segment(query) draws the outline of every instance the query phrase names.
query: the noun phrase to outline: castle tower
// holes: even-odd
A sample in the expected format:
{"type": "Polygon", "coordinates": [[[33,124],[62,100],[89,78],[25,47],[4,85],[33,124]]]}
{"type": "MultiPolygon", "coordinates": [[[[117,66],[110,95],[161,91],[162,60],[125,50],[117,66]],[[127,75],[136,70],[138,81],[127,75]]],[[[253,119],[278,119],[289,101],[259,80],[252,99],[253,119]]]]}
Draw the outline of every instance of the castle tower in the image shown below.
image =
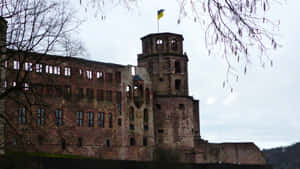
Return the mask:
{"type": "Polygon", "coordinates": [[[142,38],[142,47],[143,53],[138,56],[138,66],[146,67],[148,71],[151,75],[153,84],[154,91],[156,95],[169,95],[184,96],[188,96],[188,83],[187,64],[188,60],[187,56],[183,52],[183,39],[182,35],[175,34],[171,33],[159,33],[157,34],[150,34],[142,38]]]}
{"type": "Polygon", "coordinates": [[[193,99],[193,97],[189,96],[188,89],[188,70],[187,65],[188,59],[187,55],[183,52],[183,39],[182,35],[170,33],[158,33],[156,34],[150,34],[142,38],[142,54],[138,54],[138,66],[145,67],[149,72],[152,82],[152,87],[154,94],[154,125],[156,144],[158,147],[175,149],[180,150],[181,154],[183,154],[181,158],[188,161],[193,161],[193,155],[190,154],[194,147],[195,137],[200,138],[199,125],[199,116],[198,101],[193,99]]]}

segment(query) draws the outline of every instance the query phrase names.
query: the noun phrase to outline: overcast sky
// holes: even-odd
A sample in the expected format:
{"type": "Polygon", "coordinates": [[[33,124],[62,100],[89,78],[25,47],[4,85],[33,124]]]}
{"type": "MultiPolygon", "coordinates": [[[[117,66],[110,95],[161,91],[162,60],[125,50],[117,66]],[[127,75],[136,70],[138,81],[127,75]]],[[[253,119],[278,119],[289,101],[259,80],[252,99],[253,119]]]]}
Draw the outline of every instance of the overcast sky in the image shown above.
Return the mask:
{"type": "Polygon", "coordinates": [[[200,101],[200,125],[201,137],[211,142],[254,142],[261,148],[268,148],[287,145],[300,141],[300,103],[300,69],[300,57],[297,51],[300,34],[300,14],[299,9],[300,1],[290,0],[280,6],[276,5],[271,14],[271,18],[279,18],[281,23],[280,30],[278,36],[283,47],[271,55],[274,59],[274,67],[263,69],[256,65],[252,64],[247,74],[242,76],[231,94],[228,90],[222,88],[222,83],[225,78],[225,65],[221,57],[209,56],[204,44],[204,35],[200,25],[187,18],[178,25],[177,22],[179,10],[175,0],[154,0],[148,1],[144,0],[135,10],[128,11],[127,9],[116,7],[106,9],[106,18],[103,22],[100,17],[94,17],[92,13],[80,13],[86,20],[78,34],[85,44],[89,53],[88,59],[106,62],[137,65],[137,54],[141,52],[141,44],[140,37],[157,32],[157,26],[156,13],[158,9],[165,9],[164,17],[160,21],[160,31],[178,33],[184,35],[184,49],[187,53],[189,58],[189,94],[200,101]]]}

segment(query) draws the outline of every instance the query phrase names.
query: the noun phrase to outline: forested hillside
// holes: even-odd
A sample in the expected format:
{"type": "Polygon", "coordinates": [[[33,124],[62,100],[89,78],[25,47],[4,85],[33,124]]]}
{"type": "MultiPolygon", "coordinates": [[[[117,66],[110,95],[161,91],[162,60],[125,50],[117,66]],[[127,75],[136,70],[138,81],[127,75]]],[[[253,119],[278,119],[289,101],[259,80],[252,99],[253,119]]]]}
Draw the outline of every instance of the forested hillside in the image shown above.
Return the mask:
{"type": "Polygon", "coordinates": [[[268,149],[263,150],[263,152],[268,164],[271,164],[273,167],[273,169],[300,169],[300,142],[290,146],[284,147],[280,147],[276,148],[268,149]]]}

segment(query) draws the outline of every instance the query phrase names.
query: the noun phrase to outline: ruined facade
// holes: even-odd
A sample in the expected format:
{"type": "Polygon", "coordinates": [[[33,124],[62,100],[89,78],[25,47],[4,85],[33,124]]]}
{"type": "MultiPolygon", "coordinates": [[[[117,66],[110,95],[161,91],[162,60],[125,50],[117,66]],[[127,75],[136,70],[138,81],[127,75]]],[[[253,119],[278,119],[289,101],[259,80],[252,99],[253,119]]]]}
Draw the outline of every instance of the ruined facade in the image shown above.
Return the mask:
{"type": "MultiPolygon", "coordinates": [[[[74,58],[33,53],[12,51],[2,52],[3,66],[1,79],[3,90],[7,90],[17,88],[16,92],[10,93],[6,98],[1,100],[1,112],[9,120],[0,122],[5,128],[1,127],[0,137],[4,138],[6,150],[17,150],[22,148],[27,151],[36,151],[80,155],[110,159],[148,161],[157,160],[170,157],[181,162],[212,163],[221,162],[239,164],[265,164],[261,151],[252,143],[234,143],[212,144],[200,138],[199,109],[199,101],[189,96],[188,81],[188,57],[183,51],[183,39],[182,35],[170,33],[158,33],[148,35],[142,38],[142,53],[138,55],[138,65],[134,66],[105,63],[74,58]]],[[[4,42],[5,31],[1,29],[2,33],[0,39],[4,42]]]]}

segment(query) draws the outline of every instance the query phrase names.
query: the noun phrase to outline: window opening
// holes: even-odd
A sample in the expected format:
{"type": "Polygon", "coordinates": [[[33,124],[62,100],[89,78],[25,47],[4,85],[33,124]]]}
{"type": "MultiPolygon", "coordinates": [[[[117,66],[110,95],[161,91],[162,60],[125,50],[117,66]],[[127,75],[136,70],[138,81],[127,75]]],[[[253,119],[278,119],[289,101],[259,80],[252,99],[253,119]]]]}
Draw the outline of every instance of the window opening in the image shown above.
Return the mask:
{"type": "Polygon", "coordinates": [[[118,125],[121,126],[122,126],[122,119],[118,119],[118,125]]]}
{"type": "Polygon", "coordinates": [[[135,139],[136,138],[131,137],[130,140],[130,145],[133,146],[136,144],[135,139]]]}
{"type": "Polygon", "coordinates": [[[64,75],[67,76],[71,76],[71,68],[69,67],[65,67],[64,70],[64,75]]]}
{"type": "Polygon", "coordinates": [[[150,104],[150,92],[149,88],[146,88],[146,104],[150,104]]]}
{"type": "Polygon", "coordinates": [[[83,126],[83,112],[76,112],[77,124],[77,126],[83,126]]]}
{"type": "Polygon", "coordinates": [[[41,64],[36,64],[36,72],[41,73],[42,71],[43,65],[41,64]]]}
{"type": "Polygon", "coordinates": [[[56,110],[55,114],[56,120],[56,125],[59,126],[63,125],[63,114],[62,110],[56,110]]]}
{"type": "Polygon", "coordinates": [[[116,73],[115,71],[116,82],[119,83],[121,82],[121,72],[117,71],[116,73]]]}
{"type": "Polygon", "coordinates": [[[105,123],[104,118],[104,112],[99,112],[98,115],[98,127],[104,128],[104,121],[105,123]]]}
{"type": "Polygon", "coordinates": [[[43,136],[39,135],[38,136],[38,141],[39,145],[42,145],[44,140],[43,136]]]}
{"type": "Polygon", "coordinates": [[[29,84],[25,82],[24,85],[24,90],[27,91],[29,90],[29,84]]]}
{"type": "Polygon", "coordinates": [[[110,147],[110,140],[106,140],[106,147],[110,147]]]}
{"type": "Polygon", "coordinates": [[[148,142],[147,141],[147,137],[143,137],[143,146],[147,146],[148,142]]]}
{"type": "Polygon", "coordinates": [[[162,45],[163,44],[163,40],[161,39],[157,39],[156,42],[157,45],[162,45]]]}
{"type": "Polygon", "coordinates": [[[161,105],[160,104],[156,104],[156,107],[159,111],[161,109],[161,105]]]}
{"type": "Polygon", "coordinates": [[[88,80],[92,80],[92,71],[88,70],[87,69],[86,74],[88,80]]]}
{"type": "Polygon", "coordinates": [[[175,73],[181,73],[181,66],[179,61],[175,61],[175,73]]]}
{"type": "Polygon", "coordinates": [[[171,47],[173,50],[177,50],[178,48],[177,40],[176,39],[172,39],[171,42],[171,47]]]}
{"type": "Polygon", "coordinates": [[[147,131],[148,131],[149,128],[147,124],[144,125],[144,130],[147,131]]]}
{"type": "Polygon", "coordinates": [[[15,60],[13,62],[13,66],[14,70],[19,70],[20,68],[20,62],[15,60]]]}
{"type": "Polygon", "coordinates": [[[103,101],[104,99],[104,91],[99,89],[97,91],[97,100],[99,101],[103,101]]]}
{"type": "Polygon", "coordinates": [[[128,85],[126,88],[126,95],[129,100],[131,100],[132,95],[131,86],[128,85]]]}
{"type": "Polygon", "coordinates": [[[184,104],[179,104],[179,109],[184,110],[185,108],[184,104]]]}
{"type": "Polygon", "coordinates": [[[103,79],[103,72],[97,72],[96,75],[97,79],[103,79]]]}
{"type": "Polygon", "coordinates": [[[136,67],[134,66],[131,67],[131,72],[132,76],[136,75],[136,67]]]}
{"type": "Polygon", "coordinates": [[[105,73],[105,80],[110,83],[112,82],[112,73],[107,73],[109,72],[105,73]]]}
{"type": "Polygon", "coordinates": [[[25,61],[24,66],[25,71],[32,71],[32,63],[28,62],[26,62],[25,61]]]}
{"type": "Polygon", "coordinates": [[[116,102],[117,104],[117,111],[120,112],[121,112],[122,96],[121,92],[117,92],[116,102]]]}
{"type": "Polygon", "coordinates": [[[66,148],[66,140],[63,138],[61,141],[61,145],[63,150],[67,149],[66,148]]]}
{"type": "Polygon", "coordinates": [[[80,99],[82,99],[84,97],[83,88],[78,88],[77,90],[77,94],[80,99]]]}
{"type": "Polygon", "coordinates": [[[18,123],[21,124],[26,124],[27,122],[26,110],[25,107],[21,107],[20,109],[19,107],[18,119],[18,123]]]}
{"type": "Polygon", "coordinates": [[[37,113],[37,125],[39,126],[43,126],[45,123],[45,112],[43,108],[38,108],[37,113]]]}
{"type": "Polygon", "coordinates": [[[111,111],[108,115],[109,119],[109,128],[112,128],[113,126],[113,119],[111,111]]]}
{"type": "Polygon", "coordinates": [[[176,81],[175,79],[175,89],[178,90],[180,89],[181,85],[181,80],[177,79],[176,81]]]}
{"type": "Polygon", "coordinates": [[[112,91],[106,91],[106,101],[112,102],[112,91]]]}
{"type": "Polygon", "coordinates": [[[129,118],[132,122],[134,119],[134,109],[135,108],[131,107],[129,109],[129,118]]]}
{"type": "Polygon", "coordinates": [[[94,92],[92,88],[87,88],[86,91],[87,91],[87,95],[88,99],[93,99],[94,97],[94,92]]]}
{"type": "Polygon", "coordinates": [[[134,130],[135,128],[134,124],[130,124],[129,126],[130,130],[134,130]]]}
{"type": "Polygon", "coordinates": [[[83,143],[83,139],[84,138],[80,137],[78,139],[78,144],[77,145],[78,147],[82,147],[83,143]]]}
{"type": "Polygon", "coordinates": [[[88,127],[93,127],[94,125],[94,113],[93,112],[89,112],[87,113],[88,123],[88,127]]]}
{"type": "Polygon", "coordinates": [[[148,121],[148,109],[144,109],[144,122],[147,123],[148,121]]]}

